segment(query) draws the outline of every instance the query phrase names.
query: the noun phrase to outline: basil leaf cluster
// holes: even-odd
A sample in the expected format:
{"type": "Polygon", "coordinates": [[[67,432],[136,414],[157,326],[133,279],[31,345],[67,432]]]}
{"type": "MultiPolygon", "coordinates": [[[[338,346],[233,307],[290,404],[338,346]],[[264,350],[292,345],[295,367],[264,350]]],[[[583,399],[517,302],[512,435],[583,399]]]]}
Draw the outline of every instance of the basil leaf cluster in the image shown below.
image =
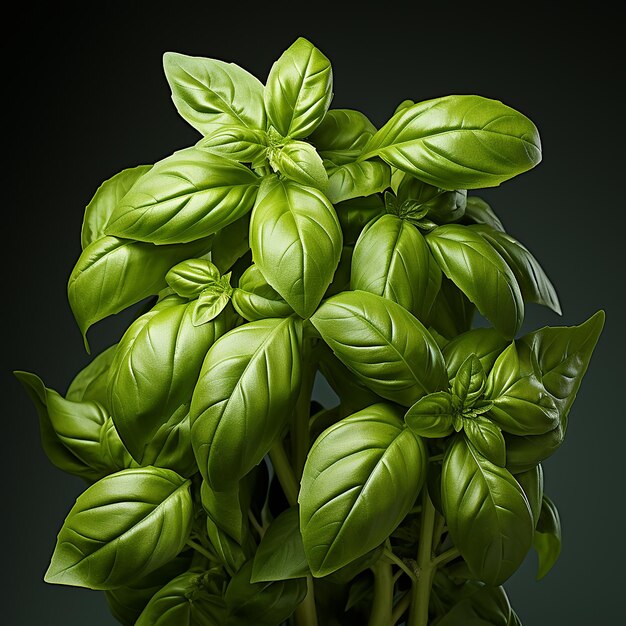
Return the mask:
{"type": "Polygon", "coordinates": [[[165,74],[177,111],[202,137],[154,164],[129,167],[102,184],[86,207],[80,237],[82,251],[68,281],[68,299],[88,350],[87,331],[103,319],[140,302],[147,303],[118,340],[78,373],[63,396],[30,372],[16,372],[38,411],[43,448],[53,464],[87,483],[61,526],[45,581],[104,591],[114,617],[122,624],[142,626],[261,626],[343,624],[395,625],[520,624],[502,586],[533,547],[538,555],[538,579],[548,574],[562,549],[559,509],[544,491],[543,462],[563,444],[570,411],[604,325],[602,310],[577,326],[547,327],[520,335],[528,302],[562,313],[556,290],[533,254],[510,234],[477,189],[496,186],[535,167],[541,160],[541,141],[533,121],[504,103],[476,95],[447,96],[423,102],[403,101],[380,129],[357,109],[332,109],[333,74],[330,60],[308,40],[299,37],[272,66],[265,84],[234,63],[170,52],[164,55],[165,74]],[[334,390],[337,399],[324,406],[313,397],[320,378],[334,390]]]}

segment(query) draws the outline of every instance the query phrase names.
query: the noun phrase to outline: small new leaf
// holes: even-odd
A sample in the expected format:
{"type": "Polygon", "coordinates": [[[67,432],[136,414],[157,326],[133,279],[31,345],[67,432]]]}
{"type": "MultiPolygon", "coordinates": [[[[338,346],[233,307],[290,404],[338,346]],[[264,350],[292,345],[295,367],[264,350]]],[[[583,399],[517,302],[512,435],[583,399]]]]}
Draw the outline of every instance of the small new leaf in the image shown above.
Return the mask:
{"type": "Polygon", "coordinates": [[[188,259],[174,266],[166,275],[166,280],[171,289],[182,297],[190,299],[197,298],[200,294],[207,286],[215,284],[220,278],[220,273],[218,269],[212,262],[205,259],[188,259]]]}
{"type": "Polygon", "coordinates": [[[454,417],[456,413],[452,396],[448,393],[443,391],[429,394],[416,402],[405,414],[405,420],[407,424],[416,435],[431,438],[445,437],[453,432],[454,428],[454,417]]]}
{"type": "Polygon", "coordinates": [[[477,416],[463,419],[463,430],[467,438],[470,442],[478,451],[481,455],[499,467],[505,467],[506,463],[506,446],[503,434],[500,428],[490,420],[481,416],[477,416]]]}
{"type": "Polygon", "coordinates": [[[270,164],[274,170],[303,185],[314,187],[324,192],[328,186],[328,175],[321,158],[313,146],[307,142],[291,140],[281,147],[269,150],[269,158],[270,164]]]}
{"type": "Polygon", "coordinates": [[[454,393],[461,401],[463,408],[466,409],[473,407],[476,402],[483,394],[486,382],[486,376],[481,361],[475,354],[471,354],[466,359],[458,370],[454,379],[452,388],[454,393]]]}

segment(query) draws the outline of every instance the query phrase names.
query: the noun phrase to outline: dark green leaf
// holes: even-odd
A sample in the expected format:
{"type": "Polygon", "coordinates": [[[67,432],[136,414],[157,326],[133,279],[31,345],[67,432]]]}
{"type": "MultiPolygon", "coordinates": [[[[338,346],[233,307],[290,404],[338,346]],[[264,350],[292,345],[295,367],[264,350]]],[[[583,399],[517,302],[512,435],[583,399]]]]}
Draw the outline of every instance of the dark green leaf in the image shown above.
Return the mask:
{"type": "Polygon", "coordinates": [[[184,243],[205,237],[218,231],[247,213],[253,206],[258,191],[259,177],[247,167],[229,159],[198,148],[186,148],[175,153],[159,162],[133,186],[120,202],[111,216],[106,234],[159,244],[184,243]]]}
{"type": "Polygon", "coordinates": [[[363,159],[378,155],[392,165],[432,185],[446,189],[471,189],[495,186],[537,165],[541,159],[541,145],[537,129],[531,121],[520,113],[498,101],[474,95],[453,95],[418,103],[399,111],[373,136],[364,149],[363,159]]]}
{"type": "Polygon", "coordinates": [[[335,206],[336,212],[343,232],[344,244],[349,245],[354,245],[360,235],[362,230],[367,223],[374,218],[384,215],[385,211],[385,206],[382,199],[378,194],[373,196],[357,198],[340,203],[335,206]]]}
{"type": "Polygon", "coordinates": [[[306,39],[300,37],[289,47],[273,65],[269,74],[264,94],[265,106],[270,123],[282,136],[297,139],[308,136],[322,122],[332,99],[333,79],[330,61],[306,39]]]}
{"type": "Polygon", "coordinates": [[[117,344],[115,344],[98,355],[82,370],[78,373],[70,384],[66,394],[66,399],[75,402],[86,400],[94,401],[106,406],[107,402],[107,396],[106,391],[109,369],[114,356],[117,344]]]}
{"type": "Polygon", "coordinates": [[[485,373],[489,373],[500,354],[509,344],[494,328],[475,328],[457,336],[444,346],[442,350],[450,381],[456,376],[461,366],[469,356],[474,355],[479,359],[485,373]]]}
{"type": "Polygon", "coordinates": [[[390,405],[380,403],[367,408],[338,422],[322,433],[309,452],[304,470],[299,498],[300,510],[300,523],[305,551],[313,576],[326,576],[380,545],[403,519],[414,504],[426,475],[426,451],[420,439],[404,426],[400,412],[390,405]]]}
{"type": "Polygon", "coordinates": [[[542,501],[537,527],[534,534],[534,547],[538,555],[539,565],[538,563],[537,581],[546,576],[558,559],[561,549],[561,525],[558,510],[553,502],[544,494],[542,501]]]}
{"type": "Polygon", "coordinates": [[[135,626],[222,626],[225,614],[225,603],[222,597],[210,592],[205,586],[203,573],[190,571],[182,574],[172,580],[162,588],[152,597],[136,622],[135,626]]]}
{"type": "Polygon", "coordinates": [[[81,244],[83,249],[95,241],[105,236],[105,229],[108,224],[111,215],[122,198],[141,176],[151,169],[152,165],[144,165],[126,169],[102,183],[85,210],[81,233],[81,244]]]}
{"type": "Polygon", "coordinates": [[[80,495],[68,515],[60,531],[50,566],[45,576],[46,582],[100,589],[109,589],[128,584],[165,564],[176,556],[184,546],[190,530],[192,517],[192,503],[189,491],[190,483],[170,470],[147,467],[135,469],[126,469],[101,479],[80,495]]]}
{"type": "Polygon", "coordinates": [[[414,404],[423,395],[446,388],[445,366],[439,347],[423,325],[400,305],[384,298],[364,291],[341,292],[325,301],[311,319],[312,323],[335,354],[358,378],[365,385],[380,396],[407,406],[414,404]]]}
{"type": "Polygon", "coordinates": [[[532,544],[533,526],[532,516],[528,501],[522,489],[514,478],[507,470],[492,463],[483,457],[459,435],[448,450],[443,464],[442,481],[442,502],[445,516],[452,539],[476,577],[490,585],[498,585],[510,577],[522,563],[528,550],[532,544]]]}
{"type": "Polygon", "coordinates": [[[328,171],[328,182],[326,195],[333,204],[358,197],[367,196],[383,191],[390,186],[390,168],[385,162],[352,162],[330,167],[328,171]]]}
{"type": "Polygon", "coordinates": [[[559,425],[559,414],[554,400],[534,373],[528,371],[527,365],[518,353],[516,342],[509,345],[498,357],[488,377],[485,397],[493,404],[487,416],[494,421],[506,432],[516,435],[539,435],[551,431],[559,425]]]}
{"type": "Polygon", "coordinates": [[[254,321],[235,328],[215,343],[206,356],[193,396],[191,407],[193,448],[201,473],[211,487],[218,490],[227,488],[245,475],[262,460],[287,420],[300,387],[300,350],[301,324],[292,317],[254,321]]]}
{"type": "Polygon", "coordinates": [[[211,244],[211,237],[181,245],[156,246],[152,244],[132,241],[107,236],[91,244],[83,251],[76,264],[68,281],[68,299],[74,315],[88,348],[86,337],[87,330],[94,324],[110,315],[117,313],[149,296],[158,294],[160,290],[167,286],[165,275],[172,266],[184,259],[199,256],[209,251],[211,244]]]}
{"type": "Polygon", "coordinates": [[[513,338],[521,326],[524,314],[524,305],[518,284],[513,273],[501,256],[478,234],[467,227],[455,224],[449,224],[435,229],[425,237],[435,258],[443,271],[476,306],[481,313],[507,338],[513,338]]]}
{"type": "Polygon", "coordinates": [[[437,622],[437,626],[511,626],[512,610],[504,589],[500,587],[486,586],[471,582],[464,585],[459,594],[461,598],[443,618],[437,622]]]}
{"type": "Polygon", "coordinates": [[[240,126],[224,126],[217,128],[197,143],[196,147],[242,163],[251,163],[264,158],[267,151],[268,141],[267,135],[264,131],[240,126]]]}
{"type": "Polygon", "coordinates": [[[507,469],[513,473],[523,472],[533,468],[539,463],[551,456],[561,445],[565,436],[565,431],[560,423],[555,429],[544,434],[536,435],[517,436],[508,434],[505,435],[507,450],[507,469]]]}
{"type": "Polygon", "coordinates": [[[249,251],[249,243],[248,239],[249,231],[250,215],[248,214],[222,228],[215,236],[211,251],[211,260],[221,272],[223,274],[232,268],[235,263],[249,251]]]}
{"type": "Polygon", "coordinates": [[[299,526],[299,515],[297,507],[292,507],[281,514],[270,524],[262,539],[255,556],[251,579],[253,583],[260,582],[285,580],[304,577],[310,574],[299,526]]]}
{"type": "Polygon", "coordinates": [[[234,307],[243,318],[249,321],[275,317],[287,317],[293,314],[293,310],[273,288],[268,284],[257,266],[253,264],[243,273],[239,281],[239,286],[233,292],[232,299],[234,307]]]}
{"type": "Polygon", "coordinates": [[[470,227],[481,234],[495,249],[506,262],[513,272],[518,282],[523,299],[526,301],[544,305],[560,315],[561,309],[557,294],[551,282],[538,262],[530,252],[519,242],[508,234],[487,226],[480,225],[470,227]]]}
{"type": "MultiPolygon", "coordinates": [[[[312,145],[306,142],[291,140],[280,148],[269,151],[269,159],[273,169],[281,173],[286,177],[302,185],[313,187],[324,192],[328,189],[328,175],[321,158],[312,145]]],[[[328,197],[332,202],[332,197],[328,197]]]]}
{"type": "Polygon", "coordinates": [[[129,327],[119,344],[113,361],[109,383],[109,403],[116,426],[126,446],[136,460],[141,463],[154,455],[155,435],[164,425],[169,430],[184,419],[188,412],[192,394],[206,353],[213,343],[234,325],[234,316],[228,310],[211,323],[195,326],[193,320],[195,302],[183,302],[176,296],[169,296],[149,312],[140,317],[129,327]],[[172,417],[175,423],[166,425],[172,417]]]}
{"type": "Polygon", "coordinates": [[[352,258],[351,289],[367,291],[382,296],[399,304],[421,320],[427,319],[441,284],[441,271],[431,254],[423,236],[412,224],[393,215],[387,214],[365,226],[356,244],[352,258]]]}
{"type": "Polygon", "coordinates": [[[458,287],[444,275],[441,281],[441,286],[431,310],[428,322],[446,339],[452,339],[458,335],[469,331],[471,327],[476,308],[458,287]]]}
{"type": "Polygon", "coordinates": [[[234,576],[241,568],[248,559],[252,556],[253,546],[250,546],[250,539],[248,534],[244,535],[244,540],[241,545],[229,534],[218,527],[211,517],[207,517],[206,524],[207,536],[216,554],[230,576],[234,576]]]}
{"type": "Polygon", "coordinates": [[[470,224],[474,223],[479,224],[483,224],[492,228],[498,231],[504,232],[504,227],[499,219],[486,201],[479,197],[475,196],[468,196],[464,216],[463,222],[470,224]]]}
{"type": "Polygon", "coordinates": [[[180,115],[202,134],[208,134],[218,127],[226,125],[237,125],[257,129],[265,129],[265,108],[263,102],[264,89],[260,81],[245,70],[234,64],[212,59],[193,57],[171,52],[165,52],[163,60],[165,75],[172,91],[172,98],[180,115]]]}
{"type": "Polygon", "coordinates": [[[492,463],[500,467],[505,467],[506,461],[506,452],[505,441],[500,428],[488,419],[481,416],[470,418],[463,419],[463,429],[466,436],[469,441],[483,457],[492,463]]]}
{"type": "Polygon", "coordinates": [[[455,375],[452,388],[455,395],[461,401],[463,408],[469,408],[473,406],[477,400],[481,398],[485,388],[486,380],[485,371],[479,358],[475,353],[471,353],[463,362],[455,375]]]}
{"type": "Polygon", "coordinates": [[[322,193],[311,187],[304,187],[291,181],[274,179],[267,182],[259,195],[259,199],[252,214],[250,232],[250,243],[254,261],[267,281],[301,317],[307,318],[314,312],[332,280],[335,271],[339,262],[342,248],[342,235],[339,223],[333,207],[322,193]]]}
{"type": "Polygon", "coordinates": [[[518,343],[518,348],[525,358],[531,360],[544,387],[555,399],[564,430],[567,423],[567,416],[582,382],[594,349],[604,325],[605,315],[604,311],[598,311],[581,325],[569,327],[546,327],[528,334],[521,338],[518,343]],[[532,353],[532,357],[525,355],[525,347],[532,353]]]}
{"type": "Polygon", "coordinates": [[[231,580],[227,588],[225,596],[228,613],[224,626],[276,626],[280,624],[292,614],[298,604],[305,598],[307,591],[306,579],[302,578],[282,581],[250,583],[253,563],[250,559],[231,580]]]}
{"type": "Polygon", "coordinates": [[[518,474],[515,477],[522,488],[528,499],[532,514],[535,528],[537,525],[542,505],[544,486],[543,469],[539,463],[535,468],[529,470],[518,474]]]}
{"type": "Polygon", "coordinates": [[[204,510],[207,514],[222,531],[228,534],[232,537],[240,544],[244,543],[245,533],[248,525],[248,521],[242,506],[241,497],[241,481],[234,484],[226,490],[218,491],[213,489],[204,481],[202,481],[201,490],[201,499],[204,510]]]}
{"type": "Polygon", "coordinates": [[[352,258],[354,248],[351,246],[343,246],[342,249],[340,260],[332,281],[324,295],[324,299],[343,291],[349,290],[350,286],[350,281],[352,258]]]}
{"type": "Polygon", "coordinates": [[[409,409],[405,415],[405,421],[415,434],[425,437],[432,438],[445,437],[453,432],[455,409],[452,396],[448,393],[443,391],[429,394],[420,399],[413,405],[409,409]]]}

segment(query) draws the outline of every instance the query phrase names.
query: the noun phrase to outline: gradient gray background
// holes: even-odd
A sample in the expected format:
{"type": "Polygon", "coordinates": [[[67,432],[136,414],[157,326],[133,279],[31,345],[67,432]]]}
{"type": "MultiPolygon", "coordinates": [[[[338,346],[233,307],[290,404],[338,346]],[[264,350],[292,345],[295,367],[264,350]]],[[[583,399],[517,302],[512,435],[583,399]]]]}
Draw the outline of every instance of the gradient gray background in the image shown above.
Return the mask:
{"type": "MultiPolygon", "coordinates": [[[[114,624],[100,592],[46,585],[42,580],[59,526],[83,486],[81,481],[65,475],[49,464],[40,447],[35,410],[9,371],[23,368],[39,374],[49,386],[63,392],[74,374],[89,361],[66,300],[66,281],[80,250],[79,235],[83,209],[101,182],[123,168],[153,162],[196,141],[197,133],[176,114],[161,67],[161,53],[169,50],[237,62],[264,80],[274,59],[300,35],[308,37],[332,60],[335,77],[334,107],[360,108],[377,124],[383,123],[401,100],[471,93],[499,99],[526,114],[540,127],[545,159],[536,169],[482,195],[492,203],[508,230],[534,252],[557,287],[564,312],[563,318],[530,304],[524,329],[550,324],[578,324],[600,307],[607,311],[607,324],[570,419],[569,434],[562,448],[545,464],[546,490],[561,510],[564,534],[563,554],[551,573],[540,583],[534,582],[534,554],[505,586],[525,626],[614,624],[622,614],[624,559],[623,449],[625,437],[623,331],[624,238],[624,108],[616,93],[624,69],[615,16],[590,13],[562,15],[518,4],[504,12],[476,7],[462,11],[440,2],[437,10],[416,1],[408,14],[389,1],[373,12],[362,7],[348,20],[321,5],[308,4],[312,17],[300,22],[282,18],[279,4],[266,2],[267,12],[247,13],[240,3],[226,2],[219,12],[212,3],[171,2],[168,12],[151,9],[149,3],[95,3],[69,22],[61,10],[24,14],[6,29],[17,30],[18,46],[4,54],[5,101],[11,106],[3,125],[11,140],[4,186],[11,193],[3,208],[5,347],[2,351],[3,432],[4,489],[2,523],[5,548],[5,616],[7,625],[96,626],[114,624]]],[[[90,332],[94,354],[116,340],[130,317],[128,312],[101,323],[90,332]]]]}

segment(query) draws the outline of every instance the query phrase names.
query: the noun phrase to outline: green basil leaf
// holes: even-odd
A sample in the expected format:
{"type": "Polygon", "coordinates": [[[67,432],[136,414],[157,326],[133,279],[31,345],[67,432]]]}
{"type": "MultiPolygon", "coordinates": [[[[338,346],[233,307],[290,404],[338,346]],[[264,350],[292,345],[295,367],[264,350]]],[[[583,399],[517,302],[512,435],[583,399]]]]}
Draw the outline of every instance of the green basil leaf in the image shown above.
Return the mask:
{"type": "Polygon", "coordinates": [[[248,239],[250,219],[250,214],[247,214],[223,228],[215,235],[211,251],[211,259],[218,269],[223,274],[232,268],[235,263],[249,251],[249,243],[248,239]]]}
{"type": "Polygon", "coordinates": [[[267,151],[268,139],[265,131],[239,126],[225,126],[217,128],[197,143],[196,147],[242,163],[253,163],[264,158],[267,151]]]}
{"type": "Polygon", "coordinates": [[[540,463],[537,466],[527,471],[517,474],[515,477],[522,488],[528,499],[534,522],[536,528],[541,511],[544,489],[544,483],[543,470],[540,463]]]}
{"type": "Polygon", "coordinates": [[[343,233],[344,244],[349,245],[354,245],[359,237],[364,226],[369,222],[375,218],[385,214],[385,206],[382,199],[378,194],[373,196],[361,197],[339,203],[335,207],[336,211],[343,233]]]}
{"type": "Polygon", "coordinates": [[[105,406],[107,405],[107,395],[106,390],[109,370],[114,356],[117,344],[115,344],[98,355],[82,370],[77,374],[70,384],[66,394],[66,399],[75,402],[80,402],[84,400],[88,400],[97,402],[105,406]]]}
{"type": "Polygon", "coordinates": [[[140,463],[150,451],[156,432],[174,416],[174,423],[181,421],[189,411],[192,393],[207,351],[216,340],[230,329],[234,322],[233,315],[226,312],[213,322],[199,326],[193,324],[195,302],[179,304],[177,296],[170,296],[155,308],[139,318],[129,327],[119,344],[112,364],[108,390],[109,403],[116,426],[125,445],[136,460],[140,463]]]}
{"type": "Polygon", "coordinates": [[[204,574],[197,572],[185,572],[172,580],[155,594],[150,600],[137,621],[135,626],[222,626],[225,614],[225,603],[222,597],[211,593],[204,587],[204,574]]]}
{"type": "Polygon", "coordinates": [[[532,516],[527,498],[518,483],[507,470],[492,463],[481,455],[460,436],[454,440],[444,459],[442,475],[442,501],[444,513],[452,540],[476,577],[490,585],[498,585],[510,577],[522,563],[532,543],[533,527],[532,516]]]}
{"type": "Polygon", "coordinates": [[[463,190],[448,191],[431,185],[408,174],[400,172],[396,179],[396,191],[398,206],[413,207],[413,210],[424,210],[429,218],[440,224],[456,221],[463,217],[467,201],[467,192],[463,190]]]}
{"type": "Polygon", "coordinates": [[[461,401],[464,408],[472,407],[475,403],[483,394],[485,388],[486,380],[485,372],[481,362],[475,353],[471,353],[465,360],[457,372],[453,382],[453,392],[461,401]]]}
{"type": "Polygon", "coordinates": [[[393,215],[387,214],[368,224],[363,230],[356,244],[352,258],[351,289],[367,291],[394,301],[401,305],[419,319],[426,320],[439,290],[441,282],[441,271],[432,256],[423,236],[412,224],[393,215]]]}
{"type": "Polygon", "coordinates": [[[224,157],[198,148],[185,148],[160,161],[132,187],[120,202],[111,216],[106,234],[159,244],[184,243],[205,237],[218,231],[247,213],[253,206],[257,194],[260,178],[246,166],[224,157]]]}
{"type": "Polygon", "coordinates": [[[190,483],[170,470],[149,467],[123,470],[100,480],[80,495],[68,515],[60,531],[50,566],[45,576],[45,582],[78,586],[94,589],[110,589],[127,584],[160,567],[175,557],[185,545],[191,526],[193,505],[189,491],[190,483]]]}
{"type": "Polygon", "coordinates": [[[244,517],[244,513],[241,500],[241,482],[236,484],[225,490],[217,491],[213,489],[204,481],[202,481],[201,488],[201,499],[203,507],[208,516],[212,519],[218,528],[232,537],[240,544],[244,543],[245,533],[247,528],[248,520],[244,517]]]}
{"type": "Polygon", "coordinates": [[[280,172],[286,177],[300,184],[313,187],[325,192],[328,186],[328,175],[320,156],[312,145],[306,142],[291,140],[280,148],[270,151],[269,156],[270,163],[275,171],[280,172]]]}
{"type": "Polygon", "coordinates": [[[307,594],[307,583],[305,578],[271,582],[251,582],[253,559],[245,564],[231,580],[226,590],[225,598],[227,606],[227,616],[224,626],[249,626],[253,624],[257,626],[276,626],[283,623],[293,612],[298,604],[300,604],[307,594]]]}
{"type": "Polygon", "coordinates": [[[558,510],[553,502],[545,494],[542,500],[541,509],[534,536],[533,544],[538,556],[538,563],[537,581],[546,576],[558,559],[561,549],[561,525],[558,510]]]}
{"type": "Polygon", "coordinates": [[[70,401],[65,399],[52,389],[48,389],[40,378],[28,372],[16,371],[15,376],[21,382],[36,408],[39,416],[40,434],[43,449],[50,461],[61,470],[80,477],[89,482],[93,482],[106,475],[124,467],[116,464],[117,458],[112,458],[105,443],[106,439],[107,414],[103,406],[94,401],[70,401]]]}
{"type": "Polygon", "coordinates": [[[206,287],[219,281],[220,277],[220,273],[218,269],[212,262],[205,259],[187,259],[171,268],[166,275],[166,280],[170,288],[181,297],[191,299],[197,298],[206,287]]]}
{"type": "Polygon", "coordinates": [[[455,603],[448,613],[438,622],[438,626],[486,626],[511,626],[512,610],[504,589],[500,587],[483,586],[478,583],[466,583],[461,590],[461,599],[455,603]]]}
{"type": "Polygon", "coordinates": [[[476,196],[468,196],[464,216],[463,223],[472,224],[482,224],[490,227],[497,231],[505,232],[503,225],[499,219],[485,200],[476,196]]]}
{"type": "Polygon", "coordinates": [[[390,405],[380,403],[367,408],[340,421],[323,432],[309,451],[304,470],[299,497],[301,533],[308,563],[314,576],[326,576],[362,556],[382,543],[406,515],[414,504],[426,475],[427,453],[421,440],[404,427],[400,412],[390,405]]]}
{"type": "Polygon", "coordinates": [[[324,580],[332,584],[346,585],[356,578],[361,573],[369,569],[377,563],[383,554],[384,549],[384,545],[380,544],[376,548],[357,558],[325,577],[324,580]]]}
{"type": "Polygon", "coordinates": [[[604,325],[605,315],[604,311],[598,311],[581,325],[569,327],[546,327],[528,334],[521,338],[518,343],[521,351],[529,350],[532,354],[531,360],[544,387],[555,399],[564,430],[567,423],[567,416],[575,398],[604,325]]]}
{"type": "Polygon", "coordinates": [[[339,263],[336,270],[332,281],[324,295],[325,299],[340,292],[349,290],[353,250],[353,246],[343,246],[339,263]]]}
{"type": "Polygon", "coordinates": [[[446,363],[449,379],[453,381],[461,366],[469,356],[474,355],[478,358],[485,373],[489,373],[498,357],[509,344],[494,328],[475,328],[457,336],[444,346],[442,352],[446,363]]]}
{"type": "Polygon", "coordinates": [[[269,74],[264,94],[265,106],[270,123],[282,136],[296,139],[308,136],[323,120],[332,99],[333,79],[331,65],[327,57],[308,41],[300,36],[273,65],[269,74]]]}
{"type": "Polygon", "coordinates": [[[152,165],[143,165],[137,167],[126,169],[107,180],[103,182],[97,190],[93,198],[86,207],[81,232],[81,244],[83,249],[95,241],[103,237],[111,215],[122,198],[141,176],[151,169],[152,165]]]}
{"type": "Polygon", "coordinates": [[[362,150],[372,136],[376,132],[376,128],[364,114],[359,111],[348,109],[331,109],[326,114],[323,120],[308,139],[317,149],[321,157],[330,161],[337,165],[341,165],[352,162],[361,154],[362,150]]]}
{"type": "Polygon", "coordinates": [[[299,526],[299,515],[297,507],[292,507],[279,515],[270,525],[262,538],[254,558],[251,580],[252,583],[286,580],[305,577],[310,574],[299,526]]]}
{"type": "Polygon", "coordinates": [[[240,544],[228,533],[222,530],[210,516],[207,516],[206,523],[206,529],[208,538],[216,554],[230,576],[234,576],[252,555],[254,547],[250,545],[250,540],[249,535],[244,536],[244,541],[240,544]]]}
{"type": "Polygon", "coordinates": [[[331,167],[328,172],[328,180],[326,195],[333,204],[358,197],[371,195],[386,190],[390,185],[390,168],[386,163],[375,161],[368,161],[364,162],[351,162],[331,167]]]}
{"type": "Polygon", "coordinates": [[[242,325],[230,331],[214,344],[207,354],[193,396],[191,406],[193,448],[202,476],[213,489],[222,490],[239,480],[261,461],[284,426],[299,390],[301,373],[300,357],[301,323],[291,318],[261,320],[242,325]]]}
{"type": "Polygon", "coordinates": [[[311,318],[312,323],[335,354],[356,376],[360,382],[382,397],[409,407],[426,394],[446,388],[445,366],[439,347],[423,325],[400,305],[384,298],[364,291],[351,291],[340,293],[325,301],[311,318]]]}
{"type": "Polygon", "coordinates": [[[478,416],[473,418],[467,418],[463,419],[463,430],[468,440],[485,459],[498,466],[504,468],[506,464],[506,447],[504,438],[501,429],[491,421],[482,416],[478,416]]]}
{"type": "Polygon", "coordinates": [[[194,326],[200,326],[208,323],[215,319],[225,308],[229,304],[231,295],[228,291],[213,291],[210,287],[203,292],[194,304],[193,309],[192,322],[194,326]]]}
{"type": "Polygon", "coordinates": [[[533,435],[517,436],[506,433],[505,437],[507,449],[507,469],[515,474],[529,470],[533,468],[539,463],[550,457],[561,445],[565,436],[565,432],[560,422],[557,427],[551,431],[540,435],[533,435]]]}
{"type": "Polygon", "coordinates": [[[443,391],[429,394],[420,399],[413,405],[408,410],[405,415],[405,420],[407,424],[416,435],[429,438],[436,438],[448,436],[453,432],[455,409],[452,396],[448,393],[443,391]]]}
{"type": "Polygon", "coordinates": [[[513,272],[518,282],[522,296],[524,300],[546,306],[558,314],[562,314],[561,308],[555,289],[539,263],[529,251],[519,242],[510,235],[486,226],[479,225],[470,227],[482,235],[495,249],[506,262],[513,272]]]}
{"type": "Polygon", "coordinates": [[[522,114],[498,101],[474,95],[454,95],[421,102],[399,111],[373,136],[364,149],[362,159],[380,156],[390,164],[435,186],[445,189],[471,189],[495,186],[537,165],[541,159],[541,146],[538,132],[534,124],[522,114]]]}
{"type": "Polygon", "coordinates": [[[265,129],[265,108],[263,102],[264,88],[260,81],[245,70],[235,64],[201,57],[193,57],[171,52],[165,52],[163,62],[166,78],[170,86],[174,103],[181,116],[202,134],[208,134],[217,127],[228,125],[235,125],[258,129],[265,129]]]}
{"type": "Polygon", "coordinates": [[[152,244],[131,241],[107,236],[89,245],[82,253],[69,279],[68,286],[68,296],[69,302],[88,349],[86,334],[88,329],[94,324],[110,315],[117,313],[149,296],[158,294],[160,290],[167,286],[165,275],[172,266],[184,259],[202,255],[211,248],[211,239],[207,238],[183,245],[156,246],[152,244]]]}
{"type": "Polygon", "coordinates": [[[307,318],[314,312],[331,282],[339,262],[342,248],[342,234],[334,208],[319,191],[311,187],[304,187],[291,181],[274,179],[269,181],[261,193],[251,216],[250,239],[253,259],[267,281],[301,317],[307,318]]]}
{"type": "Polygon", "coordinates": [[[471,327],[476,308],[459,288],[443,274],[441,281],[441,286],[431,310],[429,321],[433,328],[446,339],[452,339],[458,335],[469,331],[471,327]]]}
{"type": "Polygon", "coordinates": [[[476,306],[481,313],[507,338],[513,338],[522,325],[524,314],[524,306],[518,283],[513,273],[504,260],[482,237],[468,228],[457,224],[449,224],[435,229],[425,237],[435,258],[443,271],[476,306]]]}
{"type": "Polygon", "coordinates": [[[253,263],[240,277],[238,288],[234,289],[232,297],[233,306],[242,317],[249,321],[277,317],[287,317],[293,314],[293,310],[273,288],[268,284],[257,266],[253,263]]]}
{"type": "Polygon", "coordinates": [[[520,357],[515,343],[511,343],[501,354],[496,361],[488,377],[485,397],[493,404],[487,416],[494,421],[505,431],[515,435],[538,435],[551,431],[559,425],[559,412],[552,396],[547,392],[542,383],[533,372],[529,373],[526,365],[520,357]]]}
{"type": "Polygon", "coordinates": [[[141,613],[155,593],[174,578],[187,571],[192,563],[188,555],[181,554],[161,567],[137,580],[133,581],[128,585],[105,591],[106,599],[113,617],[126,626],[134,626],[141,613]]]}

